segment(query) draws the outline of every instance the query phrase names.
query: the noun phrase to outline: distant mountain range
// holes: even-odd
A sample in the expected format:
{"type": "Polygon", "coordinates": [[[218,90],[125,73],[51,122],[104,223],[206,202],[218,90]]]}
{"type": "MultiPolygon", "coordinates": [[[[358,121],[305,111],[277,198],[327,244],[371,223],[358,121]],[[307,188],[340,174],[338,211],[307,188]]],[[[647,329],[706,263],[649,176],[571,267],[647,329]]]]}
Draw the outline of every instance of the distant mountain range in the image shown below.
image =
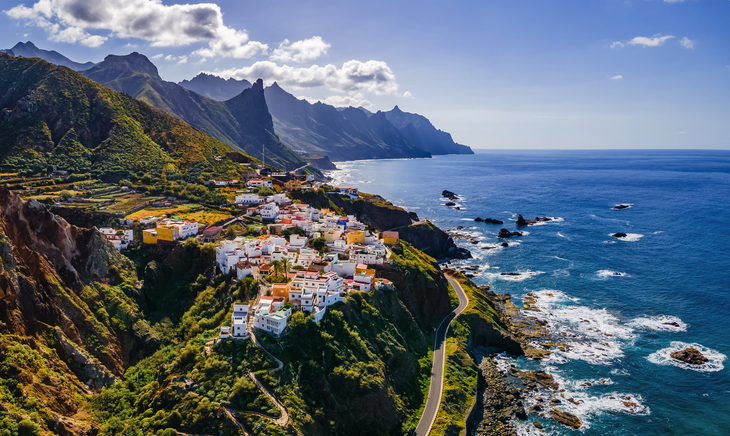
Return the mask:
{"type": "Polygon", "coordinates": [[[93,62],[81,63],[72,61],[63,55],[55,51],[44,50],[36,47],[32,42],[29,41],[25,43],[19,41],[12,49],[0,50],[14,56],[21,56],[30,58],[37,57],[45,60],[53,64],[65,66],[73,70],[78,71],[89,69],[95,65],[93,62]]]}
{"type": "Polygon", "coordinates": [[[209,98],[220,101],[225,101],[233,98],[253,85],[247,80],[237,80],[232,78],[226,79],[204,73],[200,73],[199,75],[190,80],[179,81],[179,85],[189,90],[209,98]]]}
{"type": "Polygon", "coordinates": [[[36,57],[77,70],[87,77],[109,88],[129,95],[180,119],[235,149],[279,167],[291,170],[308,165],[302,154],[325,156],[335,161],[364,159],[429,157],[436,154],[473,154],[469,147],[454,142],[450,134],[437,129],[423,116],[401,111],[397,106],[391,111],[374,113],[363,108],[339,108],[319,102],[314,104],[298,99],[275,83],[264,89],[261,79],[252,85],[248,80],[225,79],[204,73],[178,84],[165,81],[159,76],[156,66],[144,55],[134,53],[124,56],[109,55],[99,64],[74,62],[57,52],[39,49],[30,42],[18,44],[5,52],[14,56],[36,57]]]}
{"type": "Polygon", "coordinates": [[[179,172],[189,175],[216,174],[222,177],[235,177],[240,167],[236,162],[251,162],[252,158],[237,152],[221,142],[181,121],[138,100],[100,85],[67,68],[58,66],[36,58],[15,57],[0,52],[0,167],[34,171],[45,170],[55,165],[77,172],[93,172],[99,175],[126,177],[131,173],[161,173],[164,168],[169,173],[179,172]]]}

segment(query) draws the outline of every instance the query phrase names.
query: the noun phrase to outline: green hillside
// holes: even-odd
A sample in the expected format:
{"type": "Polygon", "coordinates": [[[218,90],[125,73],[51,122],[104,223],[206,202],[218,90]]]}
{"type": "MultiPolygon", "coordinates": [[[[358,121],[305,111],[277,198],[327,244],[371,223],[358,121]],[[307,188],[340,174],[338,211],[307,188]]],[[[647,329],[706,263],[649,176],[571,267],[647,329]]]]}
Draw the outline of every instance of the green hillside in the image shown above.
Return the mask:
{"type": "Polygon", "coordinates": [[[22,58],[0,53],[0,166],[17,170],[34,171],[45,170],[55,165],[74,171],[90,171],[99,175],[111,174],[123,177],[131,173],[159,172],[164,168],[169,172],[183,172],[192,177],[196,177],[203,172],[235,176],[239,165],[230,158],[240,162],[252,161],[250,157],[236,152],[226,145],[189,125],[142,102],[104,87],[67,68],[51,64],[37,58],[22,58]]]}
{"type": "Polygon", "coordinates": [[[233,148],[261,159],[265,147],[265,155],[266,163],[289,170],[295,169],[306,165],[306,161],[281,142],[274,132],[274,126],[266,104],[263,91],[263,82],[258,82],[231,100],[223,102],[204,97],[177,84],[162,80],[158,74],[157,69],[144,55],[134,53],[124,56],[108,55],[103,62],[82,73],[87,77],[103,85],[136,98],[172,115],[207,133],[233,148]]]}

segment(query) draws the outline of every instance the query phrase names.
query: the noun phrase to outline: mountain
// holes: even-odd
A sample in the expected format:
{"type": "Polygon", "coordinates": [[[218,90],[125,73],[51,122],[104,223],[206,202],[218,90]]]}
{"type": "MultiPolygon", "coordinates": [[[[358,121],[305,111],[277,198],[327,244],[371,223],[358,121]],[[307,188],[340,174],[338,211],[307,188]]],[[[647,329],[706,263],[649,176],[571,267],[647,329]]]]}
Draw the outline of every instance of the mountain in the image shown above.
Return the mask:
{"type": "Polygon", "coordinates": [[[266,163],[291,170],[308,164],[301,157],[281,142],[274,132],[263,91],[263,83],[259,81],[251,87],[242,91],[237,97],[226,102],[217,101],[198,94],[172,82],[168,82],[161,79],[154,64],[145,56],[135,52],[125,56],[108,55],[101,63],[82,73],[87,77],[105,86],[143,101],[184,121],[221,141],[231,147],[258,158],[262,157],[265,148],[266,163]]]}
{"type": "Polygon", "coordinates": [[[419,157],[430,157],[429,153],[418,148],[410,142],[390,123],[382,112],[369,116],[360,109],[348,108],[341,111],[332,106],[318,102],[314,104],[298,99],[281,88],[277,83],[265,89],[266,102],[274,120],[274,127],[283,142],[298,151],[326,155],[333,161],[365,159],[419,157]]]}
{"type": "Polygon", "coordinates": [[[396,105],[393,110],[384,113],[386,117],[407,139],[418,147],[435,155],[450,154],[473,154],[473,151],[467,146],[461,144],[455,143],[449,133],[436,129],[427,118],[419,114],[404,112],[396,105]]]}
{"type": "Polygon", "coordinates": [[[253,85],[247,80],[237,80],[232,78],[226,79],[217,76],[201,73],[199,75],[190,80],[184,80],[178,84],[189,90],[214,100],[223,101],[228,100],[238,95],[244,90],[249,88],[253,85]]]}
{"type": "Polygon", "coordinates": [[[89,69],[95,65],[93,62],[80,63],[72,61],[65,56],[55,51],[45,50],[37,48],[32,42],[29,41],[25,43],[19,41],[11,50],[3,50],[7,53],[16,56],[29,57],[27,58],[37,57],[54,64],[65,66],[73,70],[78,71],[89,69]]]}
{"type": "Polygon", "coordinates": [[[140,101],[100,85],[65,67],[57,66],[37,58],[12,57],[6,54],[0,54],[0,151],[0,167],[9,167],[18,170],[43,170],[53,165],[76,170],[123,176],[130,173],[147,172],[159,173],[163,169],[184,172],[194,178],[204,172],[235,175],[239,165],[228,158],[219,158],[227,156],[237,161],[251,161],[250,157],[239,154],[226,145],[181,121],[140,101]]]}

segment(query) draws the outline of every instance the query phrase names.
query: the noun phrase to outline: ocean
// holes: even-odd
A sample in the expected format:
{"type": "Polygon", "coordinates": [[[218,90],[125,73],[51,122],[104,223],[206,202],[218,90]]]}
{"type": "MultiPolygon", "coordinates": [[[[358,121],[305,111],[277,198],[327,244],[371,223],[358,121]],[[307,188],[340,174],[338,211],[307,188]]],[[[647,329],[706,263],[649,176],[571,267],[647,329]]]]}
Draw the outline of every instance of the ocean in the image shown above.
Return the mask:
{"type": "MultiPolygon", "coordinates": [[[[463,226],[462,232],[478,243],[459,238],[457,245],[470,249],[475,257],[451,265],[479,265],[474,281],[499,293],[509,293],[518,306],[529,292],[534,296],[555,341],[570,345],[542,362],[508,357],[518,368],[544,370],[554,375],[565,391],[563,395],[579,404],[564,401],[557,407],[579,416],[584,426],[574,431],[531,413],[519,426],[521,434],[541,434],[531,422],[540,421],[548,434],[635,435],[730,435],[730,375],[726,358],[730,353],[730,154],[724,151],[481,151],[474,155],[440,156],[426,159],[337,162],[340,170],[330,173],[336,184],[357,186],[362,192],[378,194],[446,230],[463,226]],[[559,220],[525,228],[527,234],[507,240],[510,246],[494,248],[500,227],[515,230],[518,213],[529,219],[548,216],[559,220]],[[702,352],[710,361],[698,368],[669,358],[669,352],[691,345],[702,352]],[[458,210],[446,206],[440,192],[446,189],[459,195],[458,210]],[[503,225],[474,222],[475,217],[503,220],[503,225]],[[609,235],[620,231],[628,236],[618,239],[609,235]],[[620,211],[612,208],[621,203],[631,206],[620,211]]],[[[536,395],[526,401],[533,405],[536,395]]]]}

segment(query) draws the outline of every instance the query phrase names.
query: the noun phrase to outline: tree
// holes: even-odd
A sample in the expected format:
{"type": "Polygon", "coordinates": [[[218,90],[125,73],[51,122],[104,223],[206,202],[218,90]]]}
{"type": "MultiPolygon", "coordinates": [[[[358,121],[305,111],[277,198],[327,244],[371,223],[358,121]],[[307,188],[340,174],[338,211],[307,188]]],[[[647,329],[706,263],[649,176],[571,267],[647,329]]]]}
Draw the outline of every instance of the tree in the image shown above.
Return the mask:
{"type": "Polygon", "coordinates": [[[263,186],[259,188],[258,188],[256,192],[258,195],[263,196],[268,196],[273,195],[276,193],[273,189],[263,186]]]}
{"type": "Polygon", "coordinates": [[[282,269],[282,265],[281,261],[272,261],[271,263],[273,272],[276,277],[280,276],[283,268],[282,269]]]}
{"type": "Polygon", "coordinates": [[[310,241],[310,245],[317,251],[321,253],[322,252],[327,248],[325,238],[321,237],[319,238],[313,239],[310,241]]]}
{"type": "Polygon", "coordinates": [[[70,198],[74,196],[74,194],[72,191],[64,190],[62,190],[59,196],[62,201],[66,201],[70,198]]]}
{"type": "Polygon", "coordinates": [[[281,263],[283,272],[285,275],[288,274],[289,271],[291,267],[291,260],[285,257],[283,259],[282,257],[281,263]]]}

